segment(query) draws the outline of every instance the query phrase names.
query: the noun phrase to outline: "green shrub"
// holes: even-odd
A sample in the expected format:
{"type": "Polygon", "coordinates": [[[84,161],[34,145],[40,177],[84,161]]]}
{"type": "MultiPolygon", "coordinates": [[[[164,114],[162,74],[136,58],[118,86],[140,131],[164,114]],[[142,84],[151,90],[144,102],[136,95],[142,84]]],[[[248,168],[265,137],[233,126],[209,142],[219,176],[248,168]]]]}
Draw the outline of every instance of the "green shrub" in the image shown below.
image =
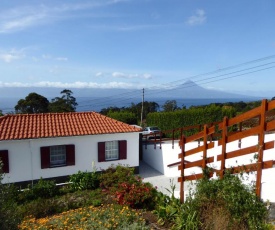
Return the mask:
{"type": "Polygon", "coordinates": [[[73,193],[69,193],[64,195],[50,198],[39,198],[25,203],[19,206],[19,212],[22,217],[30,216],[30,215],[36,218],[40,218],[56,214],[70,210],[91,205],[96,206],[100,206],[104,198],[104,194],[102,194],[100,189],[89,191],[90,190],[81,191],[77,191],[73,193]]]}
{"type": "Polygon", "coordinates": [[[105,194],[102,193],[101,189],[96,189],[94,190],[93,190],[90,192],[88,204],[93,205],[95,207],[100,206],[102,203],[103,199],[105,199],[105,194]]]}
{"type": "Polygon", "coordinates": [[[122,122],[129,124],[137,124],[137,119],[138,121],[136,114],[132,113],[133,112],[123,111],[109,111],[107,114],[107,116],[122,122]]]}
{"type": "Polygon", "coordinates": [[[41,198],[39,198],[37,199],[24,204],[19,207],[19,211],[23,217],[30,216],[32,216],[36,218],[40,218],[45,217],[51,215],[53,215],[62,211],[62,209],[60,209],[60,205],[58,204],[58,200],[53,198],[49,199],[41,198]]]}
{"type": "Polygon", "coordinates": [[[35,198],[48,198],[53,197],[57,195],[59,195],[59,189],[56,185],[55,181],[51,180],[43,180],[42,178],[38,181],[39,182],[35,184],[32,189],[32,192],[35,198]]]}
{"type": "Polygon", "coordinates": [[[20,223],[21,219],[20,215],[17,209],[17,205],[16,201],[18,193],[17,194],[17,189],[15,186],[11,185],[2,185],[0,180],[0,229],[3,230],[8,230],[17,229],[17,225],[20,223]]]}
{"type": "Polygon", "coordinates": [[[137,177],[134,173],[134,168],[127,167],[127,166],[120,165],[114,166],[116,165],[111,165],[110,167],[105,170],[103,170],[99,178],[100,180],[100,187],[103,189],[109,189],[113,187],[118,187],[118,185],[124,182],[132,183],[136,182],[137,178],[137,177]]]}
{"type": "Polygon", "coordinates": [[[203,229],[215,230],[224,229],[230,230],[237,229],[241,230],[252,229],[270,229],[266,221],[267,221],[268,211],[265,205],[265,203],[256,196],[254,187],[251,185],[246,185],[242,182],[244,179],[244,174],[239,176],[233,175],[228,172],[224,175],[223,179],[209,179],[206,175],[208,170],[205,170],[205,177],[197,182],[194,190],[190,190],[185,203],[180,204],[179,200],[174,197],[174,186],[172,186],[171,197],[161,194],[159,194],[157,201],[157,205],[154,211],[160,224],[165,224],[169,223],[172,225],[171,229],[184,229],[188,230],[203,229]]]}
{"type": "Polygon", "coordinates": [[[13,185],[9,184],[8,185],[2,184],[2,180],[4,175],[2,171],[2,168],[3,164],[0,157],[0,229],[3,230],[10,230],[17,229],[17,225],[20,223],[21,219],[19,214],[17,210],[17,205],[16,201],[18,197],[18,192],[17,188],[13,185]]]}
{"type": "MultiPolygon", "coordinates": [[[[230,118],[235,116],[236,112],[234,108],[223,108],[214,105],[210,105],[202,108],[197,108],[178,110],[171,112],[156,112],[148,114],[146,120],[148,126],[154,125],[159,127],[163,131],[171,130],[176,129],[183,127],[187,127],[202,124],[200,125],[209,124],[215,122],[221,122],[225,116],[230,118]]],[[[192,130],[184,131],[184,135],[188,136],[198,132],[198,129],[194,129],[192,130]]],[[[179,137],[181,132],[179,131],[175,133],[175,137],[179,137]]],[[[170,137],[173,135],[170,133],[165,133],[165,137],[170,137]]]]}
{"type": "Polygon", "coordinates": [[[99,181],[98,174],[95,172],[85,172],[77,171],[79,172],[70,176],[70,186],[74,192],[75,191],[80,190],[95,189],[99,187],[99,181]]]}
{"type": "Polygon", "coordinates": [[[27,188],[19,192],[17,201],[20,205],[21,204],[37,199],[42,198],[50,198],[61,194],[60,190],[58,186],[56,186],[55,181],[51,180],[45,180],[41,178],[37,183],[33,185],[29,184],[27,188]]]}
{"type": "Polygon", "coordinates": [[[186,210],[192,210],[194,217],[197,221],[198,225],[201,224],[204,229],[266,229],[266,222],[268,211],[263,201],[256,196],[254,187],[250,185],[246,185],[241,181],[245,179],[241,175],[239,176],[233,175],[227,172],[222,179],[212,179],[210,180],[206,177],[197,182],[195,191],[191,193],[185,204],[184,203],[179,213],[179,217],[175,223],[178,225],[183,222],[183,219],[186,214],[186,210]]]}
{"type": "Polygon", "coordinates": [[[153,213],[157,216],[159,225],[163,225],[168,223],[172,223],[174,222],[176,217],[177,217],[178,211],[181,206],[180,201],[179,199],[175,198],[174,193],[176,187],[172,180],[171,182],[170,180],[171,185],[171,189],[170,190],[166,188],[166,189],[170,194],[170,196],[166,195],[162,193],[158,192],[156,198],[156,203],[155,210],[153,210],[153,213]]]}

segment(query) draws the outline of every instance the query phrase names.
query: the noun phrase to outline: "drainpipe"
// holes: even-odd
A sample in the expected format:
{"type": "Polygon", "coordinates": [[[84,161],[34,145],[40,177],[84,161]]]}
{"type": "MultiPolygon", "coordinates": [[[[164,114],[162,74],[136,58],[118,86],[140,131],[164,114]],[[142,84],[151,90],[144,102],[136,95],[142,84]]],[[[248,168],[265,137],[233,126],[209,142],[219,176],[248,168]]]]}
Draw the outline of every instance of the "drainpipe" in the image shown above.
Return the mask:
{"type": "Polygon", "coordinates": [[[29,139],[29,146],[31,161],[31,175],[32,187],[33,189],[33,158],[32,145],[31,141],[33,140],[29,139]]]}

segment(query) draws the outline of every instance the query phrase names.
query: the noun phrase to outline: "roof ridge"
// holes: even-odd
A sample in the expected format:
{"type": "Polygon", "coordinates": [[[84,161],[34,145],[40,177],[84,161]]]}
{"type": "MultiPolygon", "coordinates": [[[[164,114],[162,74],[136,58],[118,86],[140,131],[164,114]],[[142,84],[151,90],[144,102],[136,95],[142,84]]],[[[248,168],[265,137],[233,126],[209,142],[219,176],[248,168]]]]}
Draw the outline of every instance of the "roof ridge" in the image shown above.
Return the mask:
{"type": "Polygon", "coordinates": [[[6,114],[2,116],[0,116],[0,120],[5,119],[10,116],[12,115],[10,114],[6,114]]]}
{"type": "Polygon", "coordinates": [[[2,116],[0,116],[1,119],[1,117],[10,116],[33,116],[48,115],[66,114],[78,114],[93,113],[97,113],[99,112],[91,111],[80,111],[78,112],[57,112],[41,113],[24,113],[10,114],[6,114],[2,116]]]}

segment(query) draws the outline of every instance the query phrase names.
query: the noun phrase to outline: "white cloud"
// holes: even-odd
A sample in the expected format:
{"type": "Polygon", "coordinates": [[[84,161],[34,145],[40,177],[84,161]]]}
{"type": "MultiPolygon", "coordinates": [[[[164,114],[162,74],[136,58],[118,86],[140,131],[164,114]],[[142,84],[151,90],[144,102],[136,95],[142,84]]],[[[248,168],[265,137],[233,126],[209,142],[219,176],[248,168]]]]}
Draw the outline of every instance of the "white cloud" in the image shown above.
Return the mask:
{"type": "Polygon", "coordinates": [[[9,50],[11,51],[1,52],[0,53],[0,60],[5,61],[3,62],[9,63],[16,60],[21,59],[25,57],[24,50],[24,49],[19,50],[13,49],[9,50]]]}
{"type": "Polygon", "coordinates": [[[145,73],[144,75],[143,73],[143,78],[146,79],[152,79],[153,78],[151,74],[149,74],[145,73]]]}
{"type": "Polygon", "coordinates": [[[196,10],[195,14],[188,18],[187,22],[186,23],[191,26],[199,25],[203,24],[206,20],[205,11],[201,9],[197,9],[199,10],[196,10]]]}
{"type": "Polygon", "coordinates": [[[136,89],[144,87],[143,85],[139,85],[131,83],[119,82],[98,83],[94,82],[75,82],[71,83],[55,82],[43,81],[41,82],[31,83],[13,82],[9,83],[1,82],[0,80],[0,87],[45,87],[64,88],[104,88],[108,89],[115,88],[123,88],[136,89]]]}
{"type": "Polygon", "coordinates": [[[104,74],[101,72],[97,72],[96,75],[96,77],[102,77],[104,74]]]}
{"type": "Polygon", "coordinates": [[[113,72],[112,75],[113,77],[118,78],[127,78],[129,77],[125,74],[120,72],[113,72]]]}
{"type": "Polygon", "coordinates": [[[120,72],[114,72],[113,71],[112,76],[116,78],[132,79],[136,78],[139,79],[152,79],[152,75],[147,73],[143,74],[127,74],[120,72]]]}
{"type": "MultiPolygon", "coordinates": [[[[56,21],[63,20],[69,18],[74,17],[73,12],[76,12],[99,7],[103,7],[109,5],[115,4],[124,1],[122,0],[115,0],[111,1],[107,0],[100,0],[102,1],[97,1],[85,3],[69,4],[63,4],[55,6],[47,5],[40,4],[40,5],[27,6],[23,7],[12,8],[8,10],[4,11],[5,10],[0,11],[0,33],[11,33],[27,29],[36,26],[51,23],[56,21]]],[[[83,17],[88,17],[83,14],[79,15],[83,17]]]]}
{"type": "Polygon", "coordinates": [[[0,87],[31,87],[31,85],[25,83],[17,82],[0,82],[0,87]]]}
{"type": "Polygon", "coordinates": [[[15,55],[9,54],[1,54],[0,57],[0,59],[7,63],[10,63],[11,61],[19,59],[20,57],[15,55]]]}
{"type": "Polygon", "coordinates": [[[8,21],[1,23],[0,29],[0,33],[11,32],[15,30],[21,30],[28,27],[35,25],[39,23],[39,20],[43,19],[45,17],[42,15],[32,15],[34,16],[29,16],[23,17],[16,19],[14,19],[10,21],[8,21]]]}
{"type": "Polygon", "coordinates": [[[68,58],[66,57],[54,57],[48,54],[43,54],[42,57],[44,59],[52,60],[61,61],[68,61],[68,58]]]}
{"type": "Polygon", "coordinates": [[[48,16],[46,8],[39,6],[35,6],[37,7],[25,7],[13,8],[9,10],[5,11],[0,11],[0,33],[8,33],[22,30],[45,22],[45,18],[49,17],[48,16]]]}

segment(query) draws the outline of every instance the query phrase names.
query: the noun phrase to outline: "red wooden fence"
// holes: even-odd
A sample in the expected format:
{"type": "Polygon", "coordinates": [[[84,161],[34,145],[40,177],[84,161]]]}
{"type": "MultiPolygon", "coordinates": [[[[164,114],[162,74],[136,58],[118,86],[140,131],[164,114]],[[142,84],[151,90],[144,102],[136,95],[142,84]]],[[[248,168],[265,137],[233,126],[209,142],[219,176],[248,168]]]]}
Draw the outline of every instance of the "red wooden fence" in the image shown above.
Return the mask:
{"type": "MultiPolygon", "coordinates": [[[[185,169],[196,167],[200,167],[203,169],[210,163],[214,162],[214,157],[209,157],[207,152],[214,147],[214,143],[211,138],[221,134],[221,137],[218,141],[218,145],[222,147],[217,157],[217,161],[220,162],[220,169],[215,169],[214,172],[222,179],[226,169],[229,170],[233,173],[239,173],[240,171],[244,171],[248,172],[255,171],[257,172],[256,181],[256,193],[259,197],[261,193],[261,184],[262,170],[273,167],[275,160],[263,161],[264,151],[270,149],[274,148],[274,141],[264,142],[265,133],[275,131],[275,119],[267,120],[266,117],[267,113],[275,108],[275,100],[267,102],[267,100],[263,100],[261,106],[240,115],[230,119],[225,117],[222,122],[211,126],[209,125],[204,125],[203,130],[191,136],[185,137],[187,136],[182,135],[179,144],[181,147],[181,152],[178,156],[181,161],[167,166],[178,164],[178,168],[181,172],[181,176],[177,179],[180,184],[180,199],[182,203],[184,200],[184,181],[191,180],[195,180],[203,177],[202,173],[190,175],[185,175],[185,169]],[[225,160],[257,152],[257,162],[240,166],[226,168],[225,160]],[[254,145],[229,152],[227,149],[227,144],[234,141],[239,140],[239,148],[241,145],[241,139],[254,135],[258,135],[258,142],[254,145]],[[242,122],[258,117],[258,123],[255,127],[247,129],[242,129],[242,122]],[[186,161],[186,157],[200,152],[204,153],[202,159],[192,162],[186,161]],[[186,148],[186,144],[196,141],[202,141],[203,144],[197,147],[187,151],[186,148]],[[239,127],[237,132],[229,132],[230,127],[239,127]]],[[[213,176],[213,172],[210,176],[213,176]]]]}

